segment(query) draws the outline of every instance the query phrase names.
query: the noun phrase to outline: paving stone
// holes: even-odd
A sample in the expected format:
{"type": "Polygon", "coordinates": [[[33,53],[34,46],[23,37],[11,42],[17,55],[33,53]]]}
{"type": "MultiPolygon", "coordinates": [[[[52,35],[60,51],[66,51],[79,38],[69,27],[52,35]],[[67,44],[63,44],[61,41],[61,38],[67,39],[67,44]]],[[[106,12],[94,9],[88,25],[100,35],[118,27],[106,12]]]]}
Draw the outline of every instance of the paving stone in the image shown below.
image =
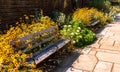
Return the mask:
{"type": "Polygon", "coordinates": [[[120,63],[120,54],[109,53],[103,52],[97,52],[97,54],[96,55],[99,60],[105,61],[109,62],[120,63]]]}
{"type": "Polygon", "coordinates": [[[114,37],[111,37],[116,41],[120,42],[120,34],[119,35],[115,35],[114,37]]]}
{"type": "Polygon", "coordinates": [[[93,72],[91,71],[82,71],[85,72],[93,72]]]}
{"type": "Polygon", "coordinates": [[[100,44],[96,43],[95,43],[90,46],[93,48],[99,48],[100,46],[100,44]]]}
{"type": "Polygon", "coordinates": [[[120,35],[120,30],[119,32],[115,32],[115,36],[118,38],[120,35]]]}
{"type": "Polygon", "coordinates": [[[118,27],[112,27],[110,28],[111,32],[119,32],[120,30],[119,26],[120,26],[120,24],[118,27]]]}
{"type": "Polygon", "coordinates": [[[86,54],[88,54],[90,52],[91,48],[87,47],[85,47],[81,52],[81,53],[86,54]]]}
{"type": "Polygon", "coordinates": [[[113,50],[117,50],[120,51],[120,46],[119,45],[115,45],[113,50]]]}
{"type": "Polygon", "coordinates": [[[109,37],[114,36],[114,32],[108,31],[110,32],[108,32],[103,36],[105,37],[109,37]]]}
{"type": "Polygon", "coordinates": [[[65,72],[84,72],[82,70],[76,69],[71,67],[65,72]]]}
{"type": "Polygon", "coordinates": [[[100,45],[103,46],[113,46],[114,45],[114,41],[111,42],[107,41],[109,42],[106,41],[104,42],[102,42],[104,43],[100,45]]]}
{"type": "Polygon", "coordinates": [[[102,39],[100,42],[101,45],[108,45],[113,46],[113,45],[115,41],[116,40],[108,38],[106,39],[102,39]]]}
{"type": "Polygon", "coordinates": [[[93,50],[88,53],[91,55],[95,55],[96,53],[96,51],[93,51],[93,50]]]}
{"type": "Polygon", "coordinates": [[[114,46],[115,47],[120,48],[120,41],[115,41],[114,46]]]}
{"type": "Polygon", "coordinates": [[[101,38],[101,39],[98,43],[98,44],[102,44],[106,42],[107,41],[109,37],[103,37],[105,38],[101,38]]]}
{"type": "Polygon", "coordinates": [[[111,45],[102,45],[101,44],[100,49],[106,49],[113,50],[117,50],[113,48],[115,47],[111,45]]]}
{"type": "Polygon", "coordinates": [[[96,33],[97,40],[103,37],[104,35],[98,33],[97,35],[96,33]]]}
{"type": "Polygon", "coordinates": [[[95,56],[91,55],[80,55],[80,57],[74,62],[72,66],[74,67],[72,68],[84,70],[91,71],[93,70],[97,62],[97,58],[95,56]]]}
{"type": "Polygon", "coordinates": [[[120,35],[119,38],[113,37],[116,39],[114,40],[120,43],[120,35]]]}
{"type": "Polygon", "coordinates": [[[101,45],[100,48],[102,49],[106,49],[111,50],[120,51],[120,47],[108,45],[101,45]]]}
{"type": "Polygon", "coordinates": [[[111,53],[120,54],[120,51],[119,51],[115,50],[117,51],[113,50],[106,49],[102,49],[98,48],[100,49],[96,48],[92,48],[91,52],[92,51],[96,51],[103,52],[111,53]]]}
{"type": "Polygon", "coordinates": [[[120,72],[120,64],[114,64],[114,66],[112,72],[120,72]]]}
{"type": "Polygon", "coordinates": [[[95,68],[93,72],[111,72],[112,64],[112,63],[107,62],[99,61],[95,68]]]}

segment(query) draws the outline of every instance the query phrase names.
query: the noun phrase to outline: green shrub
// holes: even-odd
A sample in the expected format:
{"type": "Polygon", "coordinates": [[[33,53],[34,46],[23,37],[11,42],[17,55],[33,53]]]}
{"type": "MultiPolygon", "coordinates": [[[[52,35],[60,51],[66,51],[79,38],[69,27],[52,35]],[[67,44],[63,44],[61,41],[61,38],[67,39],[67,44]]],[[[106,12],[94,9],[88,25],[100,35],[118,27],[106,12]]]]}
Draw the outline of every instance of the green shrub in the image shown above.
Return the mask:
{"type": "Polygon", "coordinates": [[[109,9],[111,6],[111,4],[109,0],[90,0],[90,6],[98,8],[98,9],[109,10],[109,9]]]}
{"type": "Polygon", "coordinates": [[[104,8],[106,11],[110,11],[111,6],[112,8],[110,1],[104,1],[104,8]]]}
{"type": "Polygon", "coordinates": [[[61,29],[62,38],[65,39],[71,39],[73,44],[74,44],[75,47],[79,47],[87,45],[94,41],[95,37],[95,35],[91,30],[87,29],[85,24],[82,22],[72,20],[71,22],[70,20],[70,24],[66,25],[65,24],[62,30],[61,29]]]}

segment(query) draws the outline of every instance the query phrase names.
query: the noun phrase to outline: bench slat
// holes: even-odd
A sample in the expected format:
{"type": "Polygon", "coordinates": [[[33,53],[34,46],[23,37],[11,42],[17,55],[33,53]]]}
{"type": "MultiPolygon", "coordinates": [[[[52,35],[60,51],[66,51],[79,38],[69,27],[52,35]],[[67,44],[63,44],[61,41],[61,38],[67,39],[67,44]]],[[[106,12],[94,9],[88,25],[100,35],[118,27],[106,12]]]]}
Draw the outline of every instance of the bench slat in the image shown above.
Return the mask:
{"type": "Polygon", "coordinates": [[[52,46],[56,46],[57,47],[56,43],[57,44],[64,41],[62,39],[61,40],[60,38],[59,40],[47,46],[41,51],[40,50],[34,53],[33,56],[34,57],[38,56],[40,54],[45,51],[49,50],[52,46]]]}
{"type": "Polygon", "coordinates": [[[61,48],[66,45],[69,41],[65,42],[66,41],[62,41],[62,42],[57,44],[56,43],[57,47],[53,46],[52,48],[51,46],[51,49],[47,51],[42,53],[39,55],[37,56],[39,57],[34,58],[36,64],[38,64],[48,57],[49,56],[51,55],[61,48]]]}
{"type": "Polygon", "coordinates": [[[44,53],[50,49],[52,48],[50,47],[56,46],[54,47],[58,47],[54,44],[62,42],[64,40],[60,39],[58,41],[49,45],[41,50],[38,51],[34,53],[32,57],[30,58],[25,59],[28,61],[26,62],[32,63],[34,60],[34,58],[39,56],[39,55],[44,53]]]}
{"type": "Polygon", "coordinates": [[[48,51],[44,52],[44,54],[43,54],[39,57],[35,59],[33,60],[35,60],[35,64],[38,64],[49,56],[57,51],[57,47],[53,46],[55,47],[53,47],[48,51]]]}
{"type": "Polygon", "coordinates": [[[70,40],[65,40],[65,41],[61,43],[58,45],[57,44],[58,49],[62,48],[63,46],[70,42],[70,40]]]}
{"type": "Polygon", "coordinates": [[[49,32],[53,30],[58,29],[58,27],[57,26],[53,26],[51,27],[41,31],[39,31],[35,33],[27,35],[21,38],[17,38],[17,39],[11,41],[10,43],[13,45],[15,45],[15,42],[18,40],[20,40],[20,42],[23,42],[31,38],[35,38],[34,37],[43,33],[49,32]]]}
{"type": "MultiPolygon", "coordinates": [[[[14,47],[15,52],[16,51],[20,49],[24,49],[26,47],[30,44],[32,45],[36,43],[42,44],[47,42],[51,40],[57,36],[58,36],[57,32],[56,35],[54,33],[56,32],[53,32],[43,37],[44,38],[46,39],[44,41],[40,41],[40,38],[37,39],[33,41],[26,43],[22,45],[21,45],[15,49],[14,47]],[[52,36],[53,35],[55,36],[52,36]]],[[[42,38],[42,37],[41,36],[41,38],[42,38]]],[[[32,48],[33,48],[33,47],[32,46],[32,48]]]]}
{"type": "Polygon", "coordinates": [[[95,20],[97,21],[93,21],[91,24],[91,26],[94,26],[100,22],[100,20],[95,20]]]}
{"type": "Polygon", "coordinates": [[[43,51],[39,51],[33,54],[33,59],[32,57],[30,61],[29,59],[29,63],[33,62],[34,60],[36,64],[40,63],[41,62],[49,56],[54,53],[58,50],[64,46],[71,41],[69,40],[60,40],[56,42],[48,47],[44,50],[43,51]]]}
{"type": "Polygon", "coordinates": [[[53,39],[60,34],[56,34],[55,36],[50,36],[52,37],[48,38],[41,42],[34,44],[31,48],[27,48],[21,52],[25,52],[30,51],[30,50],[35,48],[40,45],[49,41],[53,39]]]}
{"type": "Polygon", "coordinates": [[[33,33],[33,34],[30,34],[26,36],[25,37],[19,38],[12,41],[11,42],[12,45],[15,46],[13,47],[14,51],[18,51],[18,50],[24,50],[24,48],[26,48],[30,43],[32,47],[32,48],[37,46],[37,45],[39,46],[38,44],[42,44],[53,39],[53,38],[55,38],[56,36],[58,36],[57,28],[58,29],[57,26],[52,26],[51,28],[45,29],[46,30],[38,31],[39,32],[33,33]],[[20,40],[20,42],[19,43],[21,43],[21,44],[18,44],[18,46],[15,45],[17,40],[20,40]],[[27,41],[28,39],[30,40],[31,39],[31,41],[30,42],[27,42],[25,43],[25,41],[27,41]],[[47,32],[48,34],[44,36],[41,36],[47,32]],[[34,38],[38,36],[40,36],[39,38],[34,38]],[[45,40],[39,40],[39,39],[45,39],[45,40]],[[33,45],[34,43],[35,45],[33,45]],[[56,34],[53,34],[56,33],[56,34]],[[47,38],[47,37],[49,37],[47,38]],[[32,40],[32,39],[34,39],[32,40]],[[33,37],[33,38],[32,38],[33,37]],[[22,43],[23,43],[23,44],[22,43]]]}

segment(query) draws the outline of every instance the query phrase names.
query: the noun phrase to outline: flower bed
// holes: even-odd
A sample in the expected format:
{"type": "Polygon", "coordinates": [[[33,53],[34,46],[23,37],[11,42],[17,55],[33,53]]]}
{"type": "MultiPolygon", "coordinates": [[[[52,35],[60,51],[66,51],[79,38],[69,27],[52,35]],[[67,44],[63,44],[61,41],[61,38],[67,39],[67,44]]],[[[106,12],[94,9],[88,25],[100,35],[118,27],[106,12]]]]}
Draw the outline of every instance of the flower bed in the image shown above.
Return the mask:
{"type": "MultiPolygon", "coordinates": [[[[41,16],[39,19],[35,20],[34,21],[32,24],[24,24],[21,20],[21,23],[17,23],[17,26],[15,27],[11,27],[10,30],[8,30],[6,34],[1,34],[0,37],[0,71],[16,72],[23,71],[32,71],[36,70],[36,71],[40,71],[42,70],[37,70],[35,66],[34,63],[30,65],[28,65],[28,64],[25,60],[27,56],[23,52],[21,55],[21,51],[15,52],[14,53],[13,48],[10,44],[10,41],[16,39],[16,38],[20,38],[32,33],[43,30],[44,29],[48,28],[52,26],[57,25],[57,23],[53,22],[49,17],[45,16],[41,16]]],[[[62,13],[61,12],[61,16],[57,16],[60,17],[54,20],[57,21],[60,28],[61,38],[66,39],[70,39],[71,41],[71,45],[73,45],[78,48],[89,44],[93,42],[96,37],[94,33],[86,26],[90,26],[90,23],[95,20],[99,20],[100,21],[100,25],[105,25],[108,20],[109,16],[108,14],[106,14],[94,8],[81,8],[83,9],[78,9],[70,16],[66,16],[62,13]]],[[[113,14],[110,15],[111,16],[113,16],[113,14]]],[[[28,17],[27,19],[29,19],[28,17]]],[[[26,23],[28,23],[27,21],[26,23]]],[[[31,53],[30,55],[32,55],[31,53]]]]}
{"type": "Polygon", "coordinates": [[[10,45],[10,41],[16,38],[19,38],[29,34],[32,33],[48,28],[48,27],[56,25],[56,23],[52,21],[51,20],[49,17],[45,16],[40,18],[40,22],[31,24],[32,25],[21,24],[17,24],[19,25],[15,27],[11,27],[9,31],[5,34],[4,35],[0,35],[0,71],[16,72],[23,71],[32,71],[36,70],[37,71],[41,71],[33,68],[35,68],[35,67],[34,63],[30,65],[28,65],[28,64],[25,60],[27,56],[25,55],[27,54],[22,53],[21,55],[21,51],[15,52],[13,50],[12,46],[10,45]],[[29,67],[30,66],[32,67],[29,67]]]}
{"type": "Polygon", "coordinates": [[[93,20],[100,20],[100,21],[102,25],[106,24],[107,19],[106,18],[103,12],[99,11],[98,10],[94,8],[89,8],[91,9],[87,8],[81,8],[83,9],[78,9],[74,12],[72,17],[74,21],[75,20],[84,22],[87,26],[90,26],[90,22],[93,20]]]}

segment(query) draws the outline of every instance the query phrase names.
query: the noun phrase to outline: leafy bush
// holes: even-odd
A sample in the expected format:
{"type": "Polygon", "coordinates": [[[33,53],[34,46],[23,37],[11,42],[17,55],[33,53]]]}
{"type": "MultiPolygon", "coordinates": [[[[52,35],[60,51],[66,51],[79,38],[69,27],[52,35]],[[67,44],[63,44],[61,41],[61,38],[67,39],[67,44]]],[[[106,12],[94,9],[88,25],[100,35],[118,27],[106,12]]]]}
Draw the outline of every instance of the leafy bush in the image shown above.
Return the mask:
{"type": "Polygon", "coordinates": [[[110,9],[110,11],[113,11],[111,12],[115,11],[115,15],[116,14],[120,12],[120,10],[119,6],[112,6],[110,9]]]}
{"type": "Polygon", "coordinates": [[[90,0],[90,6],[93,7],[97,8],[102,10],[102,9],[106,10],[110,10],[109,9],[111,5],[110,1],[108,0],[90,0]]]}
{"type": "Polygon", "coordinates": [[[113,6],[110,8],[110,12],[108,13],[106,13],[107,22],[111,22],[114,21],[115,17],[116,14],[120,12],[120,10],[119,6],[113,6]]]}
{"type": "Polygon", "coordinates": [[[52,19],[57,22],[62,23],[66,22],[65,21],[66,15],[65,14],[61,12],[53,11],[52,19]]]}
{"type": "Polygon", "coordinates": [[[95,34],[90,30],[86,28],[82,29],[80,33],[82,36],[79,40],[79,42],[75,43],[75,47],[76,45],[78,47],[87,45],[93,42],[95,38],[95,34]]]}
{"type": "Polygon", "coordinates": [[[111,0],[109,1],[113,4],[111,5],[119,5],[120,1],[120,0],[111,0]]]}
{"type": "Polygon", "coordinates": [[[67,25],[64,25],[63,30],[61,30],[62,38],[65,39],[71,39],[73,44],[75,45],[73,46],[79,47],[89,44],[94,41],[95,37],[95,35],[91,30],[87,29],[85,24],[83,22],[77,21],[71,20],[73,21],[69,21],[71,22],[67,25]]]}
{"type": "Polygon", "coordinates": [[[112,8],[110,1],[104,1],[104,8],[103,9],[107,10],[105,11],[110,11],[111,6],[112,8]]]}

